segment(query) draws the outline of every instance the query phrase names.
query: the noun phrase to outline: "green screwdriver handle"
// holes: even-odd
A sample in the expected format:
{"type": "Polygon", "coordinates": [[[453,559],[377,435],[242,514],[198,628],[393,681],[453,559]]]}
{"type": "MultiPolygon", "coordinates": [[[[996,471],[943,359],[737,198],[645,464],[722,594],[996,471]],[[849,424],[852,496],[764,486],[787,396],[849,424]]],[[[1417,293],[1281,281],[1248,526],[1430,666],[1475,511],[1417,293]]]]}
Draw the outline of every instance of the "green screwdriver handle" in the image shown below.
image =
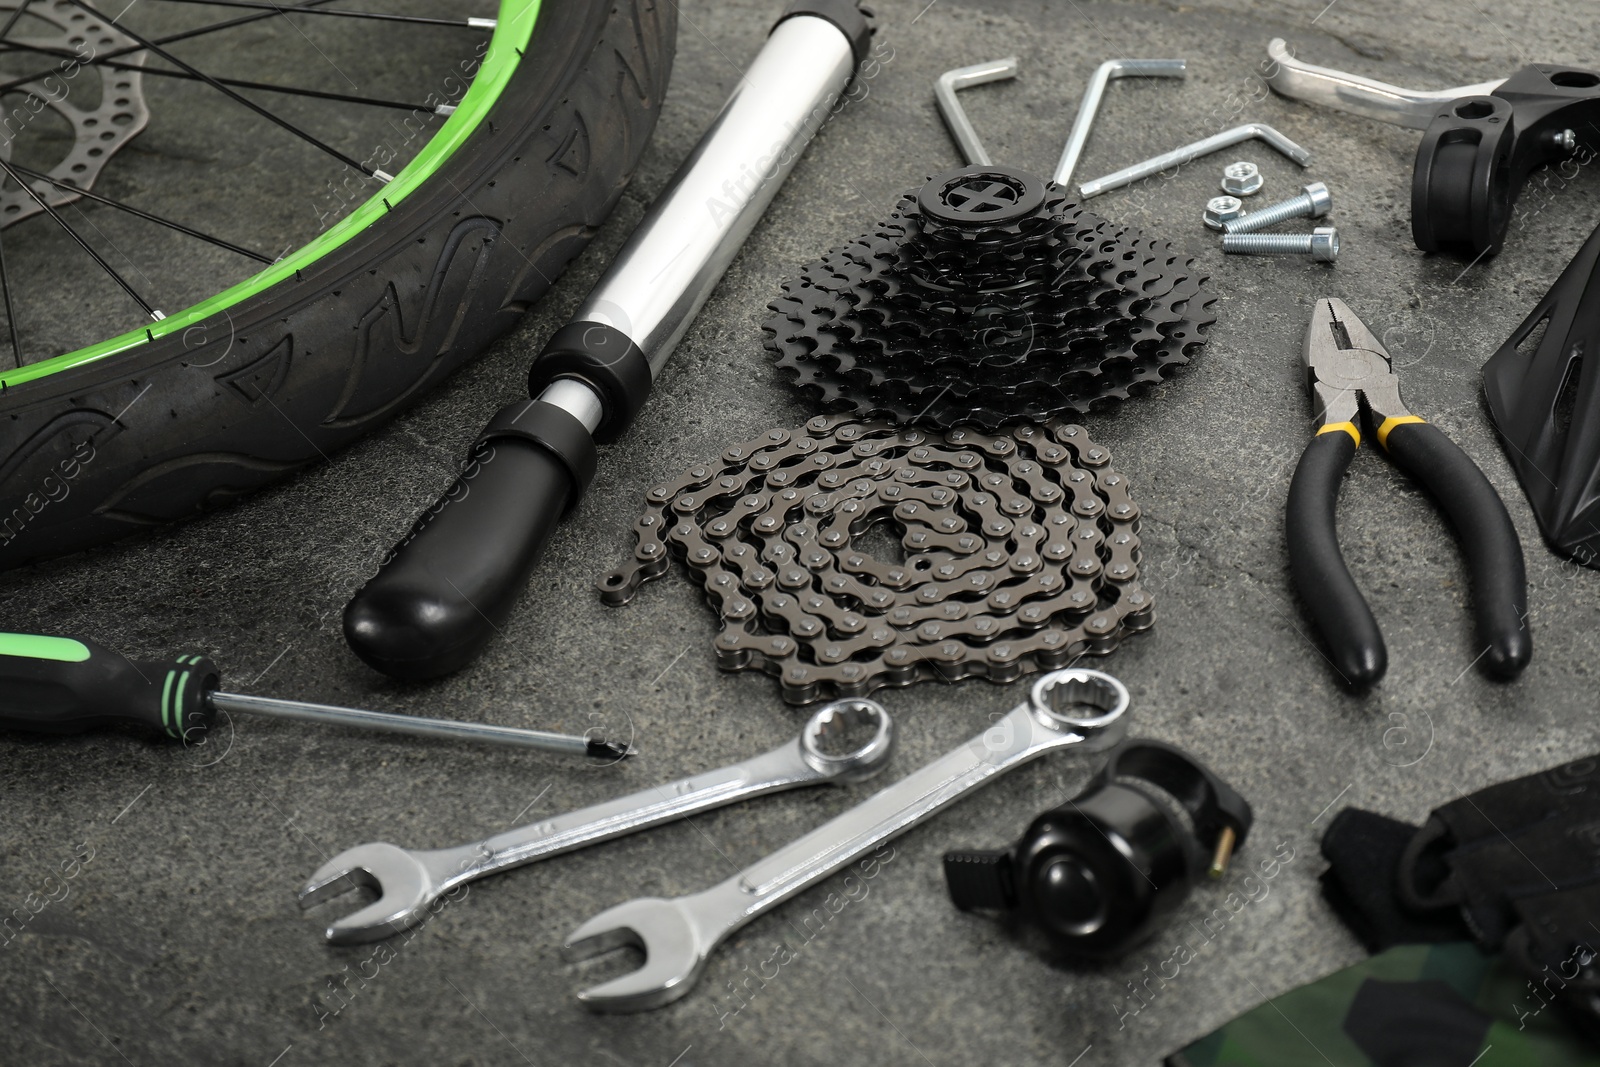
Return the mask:
{"type": "Polygon", "coordinates": [[[164,661],[135,662],[92,641],[64,637],[0,633],[0,729],[72,734],[115,723],[132,722],[156,729],[174,739],[184,739],[187,731],[207,726],[213,714],[207,694],[219,685],[219,672],[212,660],[200,655],[180,655],[164,661]]]}

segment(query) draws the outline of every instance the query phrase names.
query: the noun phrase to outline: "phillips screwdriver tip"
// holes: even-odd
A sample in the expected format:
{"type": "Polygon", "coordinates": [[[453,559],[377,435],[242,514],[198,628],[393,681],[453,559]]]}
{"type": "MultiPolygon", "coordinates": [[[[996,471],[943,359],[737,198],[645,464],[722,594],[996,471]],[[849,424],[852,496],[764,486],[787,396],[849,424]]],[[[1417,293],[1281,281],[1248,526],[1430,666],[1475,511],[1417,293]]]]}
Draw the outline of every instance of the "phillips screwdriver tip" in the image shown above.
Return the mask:
{"type": "Polygon", "coordinates": [[[638,751],[630,743],[609,741],[599,738],[592,738],[587,741],[587,754],[591,757],[608,760],[617,760],[636,755],[638,751]]]}

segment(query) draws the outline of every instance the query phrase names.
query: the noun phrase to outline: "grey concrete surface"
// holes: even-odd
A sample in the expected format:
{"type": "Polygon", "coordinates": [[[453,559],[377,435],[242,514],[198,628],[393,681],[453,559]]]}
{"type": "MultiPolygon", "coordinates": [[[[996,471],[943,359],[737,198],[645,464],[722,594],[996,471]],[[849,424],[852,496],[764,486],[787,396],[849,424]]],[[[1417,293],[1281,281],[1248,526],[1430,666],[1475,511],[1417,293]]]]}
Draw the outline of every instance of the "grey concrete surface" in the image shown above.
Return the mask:
{"type": "MultiPolygon", "coordinates": [[[[1445,6],[1412,0],[1198,3],[879,0],[882,60],[863,97],[824,128],[689,334],[629,437],[607,451],[587,501],[559,533],[515,616],[479,664],[437,684],[400,686],[369,672],[342,645],[338,613],[397,535],[449,480],[449,468],[490,412],[517,395],[525,364],[577,304],[758,49],[774,3],[686,0],[672,91],[643,171],[596,242],[520,329],[404,418],[322,467],[185,528],[3,576],[9,628],[91,635],[134,654],[200,647],[215,656],[239,687],[277,695],[570,730],[598,723],[634,733],[641,758],[601,770],[550,758],[250,721],[196,753],[108,734],[61,740],[2,738],[0,912],[46,890],[57,898],[0,945],[0,1059],[9,1064],[394,1064],[1147,1064],[1267,998],[1362,958],[1317,894],[1317,839],[1332,809],[1353,803],[1414,820],[1455,794],[1594,750],[1597,576],[1548,553],[1481,407],[1478,371],[1600,219],[1594,175],[1528,193],[1503,256],[1473,265],[1418,253],[1409,239],[1408,188],[1417,134],[1271,97],[1254,74],[1270,37],[1284,35],[1310,60],[1424,88],[1481,81],[1535,60],[1594,65],[1592,12],[1581,2],[1445,6]],[[329,949],[318,929],[342,904],[300,913],[292,891],[325,856],[366,839],[439,847],[747,755],[792,734],[805,714],[782,704],[770,678],[718,673],[710,650],[714,619],[681,573],[653,584],[622,610],[601,605],[590,583],[624,554],[643,488],[730,443],[810,414],[764,361],[758,328],[766,302],[803,261],[869,228],[901,191],[958,161],[933,107],[932,81],[942,69],[1016,53],[1021,77],[968,92],[965,102],[997,159],[1049,172],[1088,74],[1107,56],[1188,57],[1189,80],[1114,83],[1079,172],[1086,179],[1246,119],[1272,123],[1316,153],[1306,172],[1258,145],[1098,199],[1094,211],[1174,240],[1195,255],[1221,295],[1210,343],[1193,365],[1151,395],[1084,421],[1134,485],[1157,626],[1102,663],[1132,689],[1134,731],[1187,745],[1252,799],[1259,821],[1229,884],[1200,888],[1168,929],[1123,961],[1094,967],[1052,966],[947,901],[937,860],[946,848],[1004,842],[1087,780],[1095,763],[1066,754],[1014,773],[902,839],[866,888],[805,941],[799,924],[842,888],[828,882],[744,929],[715,955],[695,992],[660,1012],[620,1018],[586,1016],[571,994],[630,965],[625,958],[570,964],[557,948],[564,933],[601,908],[633,896],[697,891],[845,808],[865,791],[815,791],[761,800],[481,882],[418,931],[378,946],[329,949]],[[1365,700],[1336,690],[1287,582],[1280,514],[1309,419],[1296,361],[1311,300],[1341,295],[1391,346],[1411,404],[1458,439],[1504,495],[1527,552],[1536,659],[1520,682],[1496,686],[1476,673],[1466,577],[1442,517],[1392,467],[1361,450],[1339,508],[1347,556],[1389,639],[1390,676],[1365,700]],[[1337,267],[1222,256],[1198,214],[1230,158],[1260,163],[1272,198],[1313,176],[1330,184],[1344,247],[1337,267]],[[1183,941],[1196,955],[1170,982],[1149,978],[1183,941]],[[1230,887],[1253,901],[1203,932],[1230,887]],[[1293,852],[1267,881],[1257,864],[1293,852]]],[[[895,776],[961,742],[1023,691],[975,682],[883,694],[903,731],[895,776]]]]}

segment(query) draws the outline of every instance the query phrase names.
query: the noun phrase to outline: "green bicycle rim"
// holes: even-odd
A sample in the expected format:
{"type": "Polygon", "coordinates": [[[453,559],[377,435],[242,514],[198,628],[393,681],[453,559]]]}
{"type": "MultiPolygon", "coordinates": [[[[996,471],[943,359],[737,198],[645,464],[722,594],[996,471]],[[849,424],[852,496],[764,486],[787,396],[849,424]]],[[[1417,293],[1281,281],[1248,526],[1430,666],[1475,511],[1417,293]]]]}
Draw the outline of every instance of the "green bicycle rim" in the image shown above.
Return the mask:
{"type": "Polygon", "coordinates": [[[400,172],[377,193],[308,244],[243,281],[207,299],[153,323],[81,349],[0,374],[0,388],[9,388],[101,360],[183,331],[295,275],[362,233],[437,171],[483,121],[511,79],[531,39],[542,0],[501,0],[492,38],[468,90],[439,131],[400,172]]]}

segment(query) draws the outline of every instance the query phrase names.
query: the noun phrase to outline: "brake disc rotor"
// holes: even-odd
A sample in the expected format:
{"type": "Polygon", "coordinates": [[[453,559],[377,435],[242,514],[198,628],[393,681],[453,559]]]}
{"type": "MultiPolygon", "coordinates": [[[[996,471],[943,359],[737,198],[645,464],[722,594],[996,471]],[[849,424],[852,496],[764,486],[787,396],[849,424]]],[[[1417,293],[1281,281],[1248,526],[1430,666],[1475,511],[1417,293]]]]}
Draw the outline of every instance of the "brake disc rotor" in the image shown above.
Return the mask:
{"type": "Polygon", "coordinates": [[[626,604],[642,583],[664,574],[674,553],[686,561],[722,620],[714,645],[719,666],[727,670],[759,669],[780,678],[784,698],[791,703],[855,696],[928,678],[952,681],[974,676],[1001,682],[1066,665],[1081,654],[1108,654],[1128,634],[1151,626],[1153,599],[1138,583],[1138,511],[1106,448],[1093,443],[1081,427],[1063,423],[1014,425],[998,436],[962,428],[943,434],[821,415],[793,430],[775,429],[649,491],[632,561],[596,583],[606,603],[626,604]],[[874,559],[861,540],[878,523],[892,524],[905,559],[874,559]]]}
{"type": "MultiPolygon", "coordinates": [[[[28,168],[64,184],[90,189],[108,160],[147,126],[151,115],[142,93],[142,74],[136,70],[96,67],[98,79],[83,76],[90,60],[127,49],[138,49],[138,43],[105,20],[63,0],[0,0],[0,26],[10,21],[21,7],[26,7],[17,24],[28,32],[9,34],[10,54],[34,73],[54,69],[52,74],[14,89],[0,101],[0,157],[15,165],[16,146],[49,108],[72,126],[73,141],[55,163],[28,168]]],[[[0,227],[9,226],[44,211],[34,196],[7,178],[0,192],[0,227]]],[[[52,209],[80,199],[80,194],[35,177],[28,184],[52,209]]],[[[54,155],[56,142],[43,136],[28,137],[30,149],[54,155]]],[[[143,66],[146,53],[132,50],[115,61],[125,66],[143,66]]]]}
{"type": "Polygon", "coordinates": [[[1164,243],[1121,228],[1072,204],[1063,188],[1017,169],[988,165],[950,170],[902,197],[892,215],[873,232],[834,250],[785,285],[765,326],[769,354],[799,387],[830,410],[939,427],[972,424],[990,430],[1019,419],[1042,421],[1131,396],[1159,382],[1199,351],[1215,300],[1191,262],[1164,243]]]}

